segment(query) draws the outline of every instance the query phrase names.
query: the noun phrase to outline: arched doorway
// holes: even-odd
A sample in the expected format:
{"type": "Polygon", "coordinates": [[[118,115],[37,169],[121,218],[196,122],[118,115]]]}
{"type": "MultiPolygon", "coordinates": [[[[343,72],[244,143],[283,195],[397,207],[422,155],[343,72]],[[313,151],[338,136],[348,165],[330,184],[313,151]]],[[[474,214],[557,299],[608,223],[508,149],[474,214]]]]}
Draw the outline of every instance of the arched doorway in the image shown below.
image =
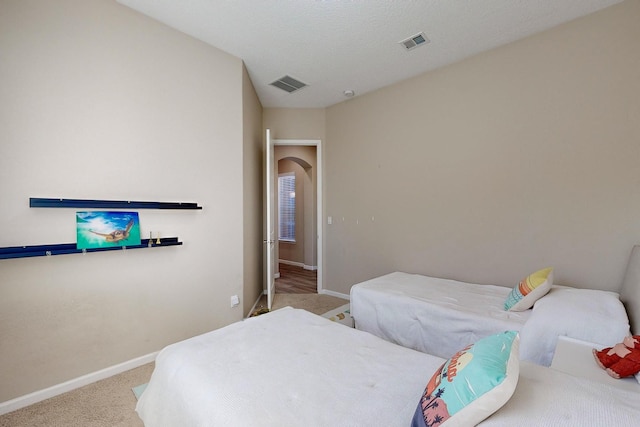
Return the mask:
{"type": "Polygon", "coordinates": [[[318,293],[318,221],[317,149],[315,145],[280,145],[276,143],[274,148],[276,209],[277,214],[276,227],[278,242],[276,249],[276,293],[318,293]]]}

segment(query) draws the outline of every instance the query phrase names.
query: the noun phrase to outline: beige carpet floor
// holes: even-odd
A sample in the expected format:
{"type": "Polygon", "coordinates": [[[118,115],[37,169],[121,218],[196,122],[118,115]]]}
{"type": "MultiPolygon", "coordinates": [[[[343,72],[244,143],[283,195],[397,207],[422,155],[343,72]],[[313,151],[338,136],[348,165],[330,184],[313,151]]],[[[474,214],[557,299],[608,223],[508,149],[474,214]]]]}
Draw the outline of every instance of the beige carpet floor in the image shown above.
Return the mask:
{"type": "MultiPolygon", "coordinates": [[[[135,410],[136,400],[131,388],[149,381],[154,364],[150,363],[140,367],[15,411],[4,415],[0,416],[0,427],[144,427],[135,410]]],[[[305,309],[317,314],[323,314],[348,302],[343,299],[326,295],[312,294],[276,294],[273,309],[289,306],[305,309]]]]}
{"type": "MultiPolygon", "coordinates": [[[[296,308],[304,309],[313,313],[320,315],[325,313],[349,302],[348,300],[323,294],[281,294],[276,292],[272,308],[274,310],[288,306],[296,308]]],[[[266,296],[262,296],[254,311],[266,308],[267,304],[266,296]]]]}
{"type": "Polygon", "coordinates": [[[132,387],[149,381],[154,364],[150,363],[134,369],[43,401],[10,413],[0,416],[0,427],[102,427],[144,427],[135,410],[136,400],[132,387]]]}

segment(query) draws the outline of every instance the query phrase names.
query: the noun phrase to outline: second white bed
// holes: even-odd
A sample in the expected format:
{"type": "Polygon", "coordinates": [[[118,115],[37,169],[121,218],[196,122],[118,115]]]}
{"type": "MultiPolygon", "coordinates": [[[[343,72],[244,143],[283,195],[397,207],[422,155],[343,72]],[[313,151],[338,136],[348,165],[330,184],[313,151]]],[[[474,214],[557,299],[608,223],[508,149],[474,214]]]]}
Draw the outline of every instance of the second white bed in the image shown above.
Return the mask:
{"type": "Polygon", "coordinates": [[[509,312],[504,310],[504,302],[512,289],[500,286],[471,284],[457,281],[401,272],[395,272],[354,285],[351,290],[351,303],[350,310],[357,328],[371,333],[394,343],[440,357],[446,358],[459,349],[484,337],[506,330],[520,330],[531,314],[531,310],[520,312],[509,312]]]}
{"type": "Polygon", "coordinates": [[[500,286],[475,284],[400,272],[395,272],[354,285],[351,290],[351,313],[355,321],[356,328],[373,334],[396,344],[440,357],[447,357],[458,349],[489,335],[506,330],[521,331],[520,355],[523,359],[540,365],[549,366],[552,360],[558,336],[566,336],[609,346],[619,342],[629,333],[629,319],[617,292],[582,289],[554,285],[549,293],[536,302],[534,308],[518,312],[506,311],[503,305],[512,289],[500,286]]]}

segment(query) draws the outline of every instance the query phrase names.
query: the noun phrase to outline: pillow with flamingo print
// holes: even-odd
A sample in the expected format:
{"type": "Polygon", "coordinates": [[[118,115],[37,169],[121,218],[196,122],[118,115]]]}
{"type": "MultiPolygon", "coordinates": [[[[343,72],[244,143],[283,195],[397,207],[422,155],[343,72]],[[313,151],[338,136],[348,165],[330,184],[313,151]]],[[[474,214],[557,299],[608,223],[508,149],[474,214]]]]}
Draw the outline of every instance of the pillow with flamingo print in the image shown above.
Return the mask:
{"type": "Polygon", "coordinates": [[[444,363],[434,374],[428,383],[420,400],[412,421],[411,427],[464,426],[476,425],[502,407],[512,396],[518,381],[519,371],[519,360],[518,356],[519,336],[515,330],[486,337],[462,349],[444,363]]]}

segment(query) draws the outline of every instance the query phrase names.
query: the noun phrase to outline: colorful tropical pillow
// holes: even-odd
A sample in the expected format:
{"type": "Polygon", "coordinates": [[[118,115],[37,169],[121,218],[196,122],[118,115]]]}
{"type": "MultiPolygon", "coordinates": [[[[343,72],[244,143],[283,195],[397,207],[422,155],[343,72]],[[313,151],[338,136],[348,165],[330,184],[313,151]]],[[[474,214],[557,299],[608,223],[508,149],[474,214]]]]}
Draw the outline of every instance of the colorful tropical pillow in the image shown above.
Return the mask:
{"type": "Polygon", "coordinates": [[[511,292],[507,298],[504,305],[505,310],[512,311],[523,311],[532,307],[536,301],[548,293],[553,283],[553,268],[545,268],[534,273],[523,279],[511,292]]]}
{"type": "Polygon", "coordinates": [[[412,427],[459,426],[472,426],[482,421],[503,406],[511,397],[517,384],[519,373],[519,359],[518,355],[519,335],[513,330],[484,338],[464,348],[443,364],[434,374],[428,383],[420,400],[412,421],[412,427]]]}

